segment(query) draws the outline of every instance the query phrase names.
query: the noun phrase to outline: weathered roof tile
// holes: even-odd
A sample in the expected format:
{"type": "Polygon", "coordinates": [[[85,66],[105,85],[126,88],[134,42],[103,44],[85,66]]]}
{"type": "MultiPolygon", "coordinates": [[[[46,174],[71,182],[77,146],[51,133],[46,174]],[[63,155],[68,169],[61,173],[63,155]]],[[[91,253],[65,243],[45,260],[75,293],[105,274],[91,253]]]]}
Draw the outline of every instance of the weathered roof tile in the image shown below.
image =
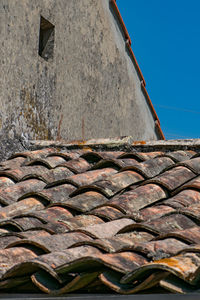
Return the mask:
{"type": "Polygon", "coordinates": [[[90,211],[89,213],[100,217],[109,221],[121,218],[122,217],[126,215],[124,214],[119,210],[111,206],[103,206],[101,207],[100,207],[90,211]]]}
{"type": "Polygon", "coordinates": [[[194,205],[200,203],[200,191],[196,191],[192,189],[185,189],[174,196],[168,199],[163,201],[162,204],[168,205],[175,208],[188,207],[191,205],[194,205]]]}
{"type": "Polygon", "coordinates": [[[68,197],[75,189],[75,188],[73,185],[69,184],[63,184],[57,186],[45,189],[40,192],[34,193],[32,193],[32,196],[37,196],[42,197],[48,201],[50,203],[55,203],[59,202],[60,203],[65,201],[68,197]]]}
{"type": "Polygon", "coordinates": [[[79,229],[79,231],[89,235],[90,236],[94,238],[108,238],[113,236],[119,232],[120,230],[128,225],[136,223],[132,220],[127,218],[122,218],[122,219],[106,222],[101,224],[93,225],[87,227],[83,227],[79,229]]]}
{"type": "Polygon", "coordinates": [[[25,195],[26,195],[43,190],[46,184],[42,181],[37,179],[30,179],[25,181],[17,183],[13,186],[12,186],[5,188],[0,189],[0,203],[5,204],[3,205],[8,205],[18,201],[19,199],[25,195]]]}
{"type": "Polygon", "coordinates": [[[133,171],[123,171],[125,172],[118,173],[111,176],[105,180],[99,181],[92,185],[104,193],[106,196],[111,197],[115,195],[117,193],[126,188],[130,185],[134,184],[134,183],[142,181],[144,178],[139,174],[133,171]]]}
{"type": "Polygon", "coordinates": [[[174,165],[174,161],[167,157],[162,156],[164,157],[156,157],[154,158],[141,163],[134,164],[133,166],[127,166],[122,169],[122,170],[126,170],[129,169],[134,170],[142,175],[147,178],[151,178],[161,173],[166,169],[174,165]]]}
{"type": "Polygon", "coordinates": [[[148,181],[155,183],[160,184],[165,187],[170,191],[172,191],[183,185],[183,184],[192,179],[195,177],[195,174],[187,168],[186,167],[178,166],[177,166],[168,171],[165,172],[157,176],[150,180],[148,181]]]}
{"type": "Polygon", "coordinates": [[[26,166],[33,166],[38,165],[45,166],[47,168],[52,169],[60,165],[65,163],[66,161],[65,159],[59,156],[51,156],[44,158],[40,158],[34,159],[26,163],[26,166]]]}
{"type": "Polygon", "coordinates": [[[58,234],[54,235],[38,236],[31,237],[27,239],[21,239],[18,237],[12,236],[4,238],[3,242],[7,244],[7,247],[11,248],[12,247],[21,247],[19,246],[27,247],[31,245],[37,248],[43,250],[45,254],[46,253],[54,252],[58,250],[64,250],[71,247],[75,244],[82,242],[86,242],[91,240],[91,238],[86,235],[82,233],[73,232],[73,233],[69,232],[69,233],[58,234]]]}
{"type": "Polygon", "coordinates": [[[97,192],[93,191],[87,191],[71,198],[67,198],[63,201],[62,202],[59,198],[53,203],[58,205],[60,204],[66,207],[71,208],[77,211],[83,212],[88,212],[93,209],[107,202],[107,198],[101,194],[97,192]]]}
{"type": "Polygon", "coordinates": [[[84,159],[80,157],[81,158],[79,158],[65,162],[61,164],[60,165],[60,166],[65,167],[66,167],[72,171],[72,172],[76,173],[80,173],[85,172],[90,169],[90,164],[84,159]]]}
{"type": "Polygon", "coordinates": [[[146,184],[146,185],[138,187],[135,189],[131,191],[123,193],[123,195],[117,197],[112,200],[109,201],[109,205],[113,205],[120,209],[127,214],[130,214],[154,203],[162,199],[166,198],[166,194],[160,186],[153,184],[146,184]]]}
{"type": "Polygon", "coordinates": [[[77,187],[86,185],[94,183],[96,181],[102,180],[107,178],[108,177],[113,175],[117,172],[115,169],[109,168],[102,169],[96,170],[74,175],[67,178],[67,182],[72,184],[77,187]]]}

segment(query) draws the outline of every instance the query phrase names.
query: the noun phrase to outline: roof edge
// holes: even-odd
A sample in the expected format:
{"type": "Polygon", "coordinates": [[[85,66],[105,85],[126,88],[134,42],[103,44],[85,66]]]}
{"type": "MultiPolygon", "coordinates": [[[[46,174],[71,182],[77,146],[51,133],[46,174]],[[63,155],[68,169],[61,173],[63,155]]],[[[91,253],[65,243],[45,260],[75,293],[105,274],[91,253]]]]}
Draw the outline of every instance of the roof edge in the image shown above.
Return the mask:
{"type": "Polygon", "coordinates": [[[165,137],[162,130],[160,126],[160,121],[155,110],[151,100],[146,89],[146,83],[143,75],[133,51],[131,45],[132,44],[130,36],[124,22],[118,7],[117,4],[117,0],[110,0],[110,2],[112,6],[120,24],[123,32],[124,34],[126,46],[138,74],[139,78],[141,82],[141,88],[145,97],[146,101],[149,106],[154,118],[156,130],[158,135],[161,140],[165,140],[165,137]]]}

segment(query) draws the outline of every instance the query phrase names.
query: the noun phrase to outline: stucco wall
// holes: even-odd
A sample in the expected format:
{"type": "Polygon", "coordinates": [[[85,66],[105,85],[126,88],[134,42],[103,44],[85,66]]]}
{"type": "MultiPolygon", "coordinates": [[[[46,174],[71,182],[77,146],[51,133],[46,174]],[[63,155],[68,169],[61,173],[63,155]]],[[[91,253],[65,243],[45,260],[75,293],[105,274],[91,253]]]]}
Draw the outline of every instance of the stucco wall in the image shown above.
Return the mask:
{"type": "Polygon", "coordinates": [[[1,47],[0,64],[1,68],[0,85],[0,134],[12,139],[22,134],[31,139],[58,139],[62,138],[67,140],[132,135],[135,140],[146,140],[159,138],[155,132],[155,122],[141,90],[140,80],[125,46],[125,41],[109,4],[109,0],[0,0],[0,41],[1,47]],[[41,15],[55,26],[54,58],[47,61],[38,55],[40,17],[41,15]]]}

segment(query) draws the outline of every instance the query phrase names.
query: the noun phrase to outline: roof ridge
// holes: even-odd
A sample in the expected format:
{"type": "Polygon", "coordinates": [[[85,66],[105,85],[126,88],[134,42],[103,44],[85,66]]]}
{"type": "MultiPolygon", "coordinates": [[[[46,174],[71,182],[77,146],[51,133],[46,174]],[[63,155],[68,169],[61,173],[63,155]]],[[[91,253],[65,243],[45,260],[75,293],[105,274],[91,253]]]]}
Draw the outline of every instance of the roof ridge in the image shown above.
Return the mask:
{"type": "Polygon", "coordinates": [[[73,140],[75,141],[61,140],[57,141],[51,140],[31,140],[29,143],[31,148],[38,149],[46,147],[50,147],[70,149],[83,149],[88,151],[97,150],[110,150],[114,151],[117,150],[134,151],[138,151],[145,152],[150,151],[154,152],[158,150],[161,150],[165,152],[169,151],[186,150],[200,150],[200,139],[189,139],[167,140],[163,140],[153,141],[155,140],[147,141],[136,141],[130,136],[111,138],[105,138],[82,140],[73,140]]]}

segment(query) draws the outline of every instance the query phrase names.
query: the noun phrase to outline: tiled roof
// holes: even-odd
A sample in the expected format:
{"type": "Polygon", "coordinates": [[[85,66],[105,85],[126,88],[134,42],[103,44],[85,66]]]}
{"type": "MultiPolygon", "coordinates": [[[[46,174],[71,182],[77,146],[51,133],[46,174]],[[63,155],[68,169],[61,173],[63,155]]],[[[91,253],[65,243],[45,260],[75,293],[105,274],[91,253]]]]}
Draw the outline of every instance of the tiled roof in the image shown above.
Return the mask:
{"type": "Polygon", "coordinates": [[[100,293],[105,292],[128,294],[137,293],[171,292],[180,293],[194,292],[199,289],[200,271],[200,157],[199,151],[187,150],[139,152],[125,150],[83,149],[66,150],[51,147],[16,154],[0,164],[0,292],[35,292],[39,291],[56,295],[74,292],[100,293]]]}

